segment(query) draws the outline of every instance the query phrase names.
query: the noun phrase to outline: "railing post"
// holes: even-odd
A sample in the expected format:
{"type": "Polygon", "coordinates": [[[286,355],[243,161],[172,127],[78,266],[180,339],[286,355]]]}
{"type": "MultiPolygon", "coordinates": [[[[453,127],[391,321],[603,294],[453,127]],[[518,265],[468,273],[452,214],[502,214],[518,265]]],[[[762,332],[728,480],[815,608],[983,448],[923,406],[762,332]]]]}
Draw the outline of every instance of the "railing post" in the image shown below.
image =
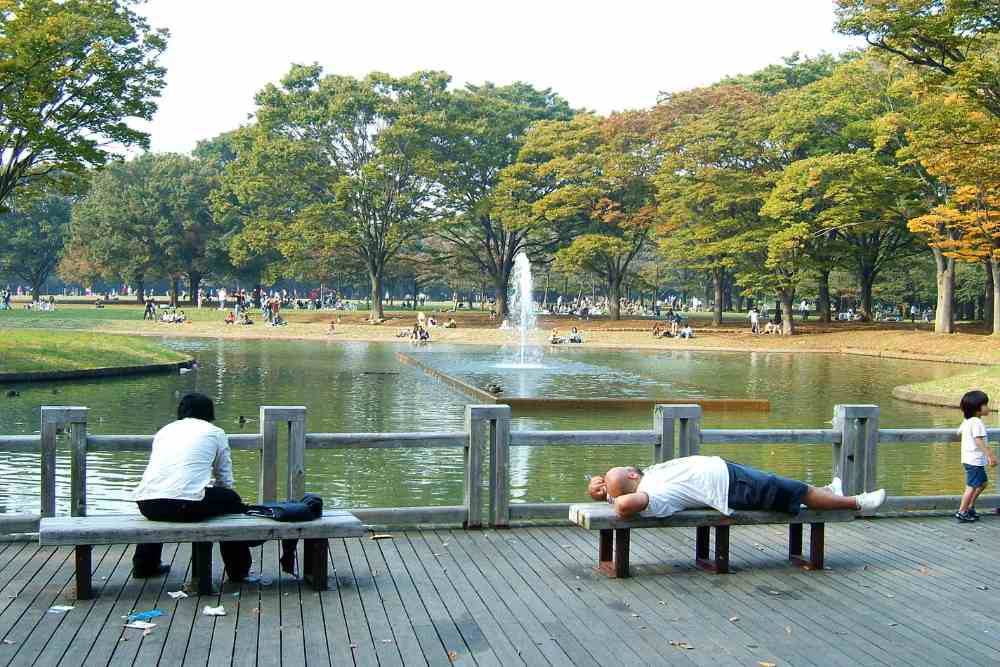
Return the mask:
{"type": "Polygon", "coordinates": [[[55,479],[56,467],[56,434],[60,423],[62,407],[42,406],[40,410],[40,517],[55,517],[56,497],[56,483],[55,479]]]}
{"type": "Polygon", "coordinates": [[[654,430],[660,434],[659,442],[653,448],[653,464],[676,458],[695,455],[700,452],[702,407],[696,404],[668,404],[666,405],[657,405],[654,410],[654,430]],[[675,452],[674,437],[675,433],[680,433],[675,452]]]}
{"type": "Polygon", "coordinates": [[[56,508],[56,437],[59,429],[71,425],[72,444],[71,493],[71,511],[74,516],[85,516],[86,500],[86,426],[88,409],[83,407],[42,406],[40,412],[40,516],[45,517],[54,517],[56,508]]]}
{"type": "Polygon", "coordinates": [[[304,449],[306,408],[302,406],[260,406],[261,439],[261,452],[259,474],[258,503],[276,502],[278,494],[277,466],[278,462],[278,425],[284,423],[288,429],[289,441],[288,461],[289,466],[286,490],[290,498],[299,499],[304,492],[304,449]]]}
{"type": "Polygon", "coordinates": [[[71,447],[71,495],[70,504],[71,516],[78,517],[87,516],[87,436],[88,408],[84,407],[66,409],[65,418],[70,427],[71,447]]]}
{"type": "Polygon", "coordinates": [[[466,430],[470,437],[465,456],[465,491],[466,527],[475,528],[481,527],[481,465],[484,446],[488,437],[489,457],[489,526],[502,528],[509,526],[510,508],[509,452],[511,411],[508,405],[469,405],[466,409],[466,430]]]}
{"type": "Polygon", "coordinates": [[[841,434],[840,442],[833,445],[833,476],[841,478],[845,495],[854,495],[877,488],[878,431],[879,425],[879,408],[875,405],[836,405],[834,411],[833,428],[841,434]]]}
{"type": "Polygon", "coordinates": [[[463,453],[464,473],[464,497],[463,502],[466,516],[462,526],[467,529],[479,529],[482,525],[482,461],[486,428],[486,421],[482,414],[482,406],[467,405],[465,416],[465,430],[468,437],[463,453]]]}
{"type": "Polygon", "coordinates": [[[300,500],[305,495],[305,444],[306,422],[306,407],[293,408],[297,411],[293,418],[289,420],[289,444],[287,466],[287,491],[291,500],[300,500]]]}

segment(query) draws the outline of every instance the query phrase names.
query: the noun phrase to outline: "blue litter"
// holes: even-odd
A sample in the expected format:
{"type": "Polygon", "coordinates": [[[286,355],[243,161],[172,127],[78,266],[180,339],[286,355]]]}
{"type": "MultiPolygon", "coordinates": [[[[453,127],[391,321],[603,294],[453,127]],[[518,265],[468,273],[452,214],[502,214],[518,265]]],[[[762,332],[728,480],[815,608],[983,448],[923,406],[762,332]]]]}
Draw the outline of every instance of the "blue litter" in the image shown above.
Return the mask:
{"type": "Polygon", "coordinates": [[[160,610],[149,610],[151,611],[138,612],[127,615],[127,622],[142,621],[146,621],[163,615],[165,613],[160,610]]]}

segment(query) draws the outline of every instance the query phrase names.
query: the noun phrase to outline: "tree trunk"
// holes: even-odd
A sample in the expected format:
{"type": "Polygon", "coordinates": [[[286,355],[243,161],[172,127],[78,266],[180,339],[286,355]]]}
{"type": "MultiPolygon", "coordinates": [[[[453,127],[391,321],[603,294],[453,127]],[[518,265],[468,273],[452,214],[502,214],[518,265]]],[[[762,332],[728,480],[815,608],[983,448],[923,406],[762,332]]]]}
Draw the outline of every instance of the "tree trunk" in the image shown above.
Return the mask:
{"type": "Polygon", "coordinates": [[[830,270],[820,271],[818,282],[818,290],[817,309],[819,317],[819,321],[826,324],[830,324],[830,309],[831,305],[830,300],[829,280],[830,270]]]}
{"type": "Polygon", "coordinates": [[[783,335],[794,335],[795,331],[793,319],[793,303],[795,294],[794,289],[786,288],[779,291],[781,303],[782,319],[782,331],[783,335]]]}
{"type": "Polygon", "coordinates": [[[144,283],[143,279],[139,278],[132,281],[135,283],[136,295],[137,302],[140,306],[145,304],[144,287],[144,283]]]}
{"type": "Polygon", "coordinates": [[[861,301],[860,308],[862,312],[868,321],[873,321],[873,299],[872,294],[875,275],[866,272],[859,275],[861,301]]]}
{"type": "Polygon", "coordinates": [[[992,337],[1000,337],[1000,257],[995,257],[990,260],[992,287],[992,337]]]}
{"type": "Polygon", "coordinates": [[[190,289],[190,300],[192,305],[197,305],[198,301],[198,293],[200,290],[200,284],[202,280],[202,273],[198,271],[193,271],[188,274],[190,289]]]}
{"type": "Polygon", "coordinates": [[[383,298],[383,278],[381,270],[374,267],[370,267],[371,297],[371,303],[369,315],[369,322],[380,322],[384,319],[383,298]]]}
{"type": "Polygon", "coordinates": [[[179,304],[179,287],[180,281],[178,277],[174,276],[171,280],[170,303],[171,307],[176,308],[179,304]]]}
{"type": "Polygon", "coordinates": [[[608,302],[610,319],[618,322],[621,318],[620,308],[621,282],[621,278],[609,278],[608,285],[608,302]]]}
{"type": "Polygon", "coordinates": [[[954,317],[955,260],[945,256],[940,249],[932,248],[935,260],[936,268],[937,302],[936,306],[935,333],[951,334],[955,332],[954,317]]]}
{"type": "Polygon", "coordinates": [[[996,287],[997,283],[996,270],[994,263],[1000,265],[1000,258],[993,260],[987,260],[984,264],[986,276],[986,287],[984,298],[983,321],[990,328],[993,335],[1000,335],[998,332],[997,322],[994,314],[996,311],[997,292],[996,287]]]}
{"type": "Polygon", "coordinates": [[[42,283],[36,281],[32,281],[31,290],[31,296],[33,302],[38,302],[41,297],[42,283]]]}
{"type": "Polygon", "coordinates": [[[501,322],[509,317],[508,306],[508,290],[510,275],[512,268],[512,262],[505,262],[499,274],[494,276],[494,282],[496,305],[497,319],[501,322]]]}
{"type": "Polygon", "coordinates": [[[712,325],[717,327],[722,325],[723,305],[724,273],[721,269],[716,269],[712,271],[715,296],[715,302],[713,305],[713,310],[712,325]]]}

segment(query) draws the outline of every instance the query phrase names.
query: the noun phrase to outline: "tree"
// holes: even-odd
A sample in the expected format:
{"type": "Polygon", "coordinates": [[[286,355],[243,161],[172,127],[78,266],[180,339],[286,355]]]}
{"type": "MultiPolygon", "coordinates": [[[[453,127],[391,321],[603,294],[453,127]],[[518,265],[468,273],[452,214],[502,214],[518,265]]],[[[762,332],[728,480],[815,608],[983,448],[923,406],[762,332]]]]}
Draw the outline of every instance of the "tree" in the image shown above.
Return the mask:
{"type": "Polygon", "coordinates": [[[31,286],[32,299],[36,301],[41,298],[41,288],[57,267],[63,254],[70,221],[71,203],[69,199],[60,195],[51,194],[46,196],[22,201],[16,200],[10,211],[0,215],[0,274],[12,274],[25,281],[31,286]]]}
{"type": "Polygon", "coordinates": [[[83,173],[88,168],[105,164],[110,154],[109,146],[148,145],[148,135],[125,124],[127,118],[151,119],[156,108],[154,100],[164,86],[164,70],[157,62],[166,45],[166,31],[151,29],[144,19],[131,9],[136,0],[0,0],[0,110],[0,206],[7,205],[12,194],[21,187],[42,186],[46,180],[61,182],[83,173]]]}
{"type": "Polygon", "coordinates": [[[511,169],[510,176],[537,182],[549,179],[556,187],[531,203],[532,219],[558,227],[575,226],[574,236],[567,246],[556,252],[556,268],[564,273],[579,270],[593,274],[605,281],[611,319],[620,320],[621,289],[633,262],[648,244],[654,220],[656,208],[651,178],[655,170],[655,162],[649,159],[649,136],[644,127],[638,131],[629,114],[620,114],[608,119],[583,114],[570,121],[555,121],[539,125],[530,132],[523,153],[534,158],[531,162],[518,162],[525,169],[511,169]]]}
{"type": "Polygon", "coordinates": [[[760,245],[753,237],[760,227],[759,211],[770,190],[776,165],[761,118],[765,105],[763,96],[739,86],[719,85],[666,96],[649,114],[657,154],[663,156],[655,182],[662,221],[659,230],[661,254],[675,265],[707,272],[711,275],[715,294],[713,325],[721,325],[725,285],[734,272],[760,245]]]}
{"type": "Polygon", "coordinates": [[[997,73],[1000,20],[1000,2],[994,0],[878,0],[837,0],[837,30],[846,34],[863,36],[867,42],[878,49],[891,53],[939,78],[945,78],[972,99],[977,101],[994,116],[1000,118],[1000,78],[997,73]]]}
{"type": "Polygon", "coordinates": [[[502,224],[497,194],[502,170],[516,160],[528,129],[537,120],[567,120],[573,115],[567,103],[549,89],[538,90],[526,83],[518,82],[505,87],[488,83],[481,86],[470,85],[452,94],[435,142],[435,160],[438,166],[436,178],[442,188],[437,204],[446,212],[437,233],[447,244],[440,256],[441,261],[455,260],[470,263],[488,276],[493,284],[501,319],[507,316],[507,292],[514,259],[519,252],[525,251],[532,255],[551,252],[557,239],[552,235],[530,233],[527,227],[513,227],[502,224]]]}
{"type": "Polygon", "coordinates": [[[443,113],[449,76],[440,72],[419,72],[401,79],[375,72],[362,79],[333,75],[323,76],[320,66],[294,66],[278,85],[269,84],[256,96],[258,135],[231,165],[229,191],[234,195],[245,218],[241,241],[260,252],[273,243],[285,258],[298,251],[297,244],[305,243],[307,228],[314,240],[318,234],[326,236],[326,243],[359,260],[367,269],[371,286],[371,321],[383,320],[383,283],[386,265],[415,239],[429,234],[433,219],[434,165],[430,148],[433,115],[443,113]],[[275,171],[247,172],[248,163],[272,162],[275,171]],[[231,180],[239,173],[248,179],[242,183],[231,180]],[[277,150],[275,159],[259,154],[277,150]],[[284,196],[289,188],[296,190],[290,197],[284,196]],[[288,233],[293,224],[298,233],[288,233]]]}

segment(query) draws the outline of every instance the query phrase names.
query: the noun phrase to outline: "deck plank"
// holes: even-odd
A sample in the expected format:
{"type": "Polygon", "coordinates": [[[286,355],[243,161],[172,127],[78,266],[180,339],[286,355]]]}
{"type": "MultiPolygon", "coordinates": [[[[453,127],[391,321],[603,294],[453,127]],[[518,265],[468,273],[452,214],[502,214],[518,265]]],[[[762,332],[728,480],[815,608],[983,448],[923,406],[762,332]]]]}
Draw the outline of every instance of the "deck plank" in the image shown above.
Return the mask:
{"type": "Polygon", "coordinates": [[[815,667],[888,664],[906,667],[1000,664],[1000,603],[993,584],[1000,576],[1000,517],[989,515],[970,527],[945,518],[881,519],[828,526],[826,571],[806,573],[786,564],[787,531],[781,526],[739,526],[731,532],[731,575],[711,575],[693,567],[693,529],[657,528],[632,531],[633,577],[620,581],[593,574],[597,535],[574,526],[519,528],[501,531],[415,530],[392,533],[392,540],[340,539],[330,540],[331,590],[318,593],[289,575],[278,575],[278,542],[254,550],[255,571],[273,579],[270,585],[224,583],[218,549],[214,549],[216,595],[172,600],[165,593],[180,589],[189,576],[190,544],[168,545],[163,553],[174,569],[163,579],[135,580],[130,577],[132,548],[120,545],[95,548],[95,600],[75,601],[72,550],[26,543],[0,543],[0,636],[15,643],[0,645],[0,665],[57,665],[384,665],[444,667],[455,665],[538,665],[669,664],[720,667],[768,662],[815,667]],[[125,613],[156,608],[164,611],[151,635],[122,628],[125,613]],[[202,607],[222,603],[226,617],[203,617],[202,607]],[[50,605],[70,603],[76,608],[62,615],[46,614],[50,605]],[[691,642],[693,651],[670,646],[670,639],[691,642]]]}

